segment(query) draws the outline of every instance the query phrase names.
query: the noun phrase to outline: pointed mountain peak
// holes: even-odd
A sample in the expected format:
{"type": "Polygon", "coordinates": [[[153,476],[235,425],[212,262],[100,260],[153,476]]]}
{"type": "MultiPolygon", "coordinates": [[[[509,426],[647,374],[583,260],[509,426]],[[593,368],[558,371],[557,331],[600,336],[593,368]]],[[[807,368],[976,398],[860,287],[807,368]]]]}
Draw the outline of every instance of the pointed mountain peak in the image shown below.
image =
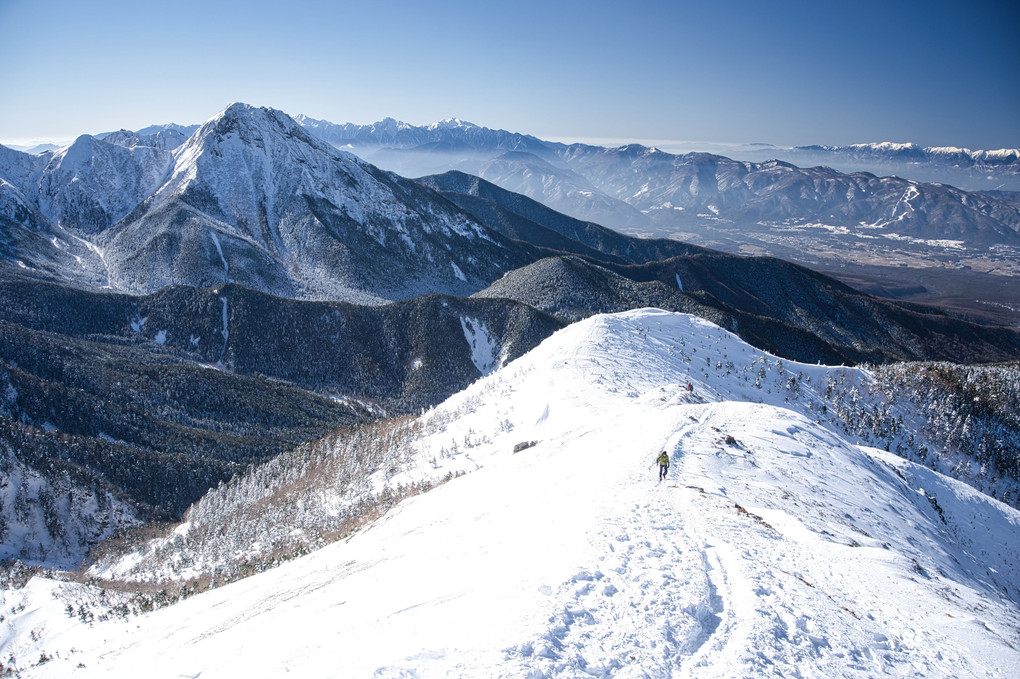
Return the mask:
{"type": "MultiPolygon", "coordinates": [[[[258,109],[252,105],[242,102],[234,102],[226,107],[223,111],[220,112],[219,116],[227,116],[246,115],[258,109]]],[[[269,110],[264,108],[261,110],[269,110]]]]}
{"type": "Polygon", "coordinates": [[[302,128],[288,115],[275,109],[264,107],[256,107],[245,103],[237,102],[229,106],[208,121],[207,126],[211,124],[212,128],[224,131],[262,129],[273,127],[289,131],[302,128]]]}
{"type": "Polygon", "coordinates": [[[253,106],[239,102],[230,105],[207,121],[182,145],[174,152],[178,160],[175,174],[178,178],[184,176],[194,176],[193,164],[214,149],[213,156],[236,158],[237,154],[254,154],[264,158],[273,153],[273,149],[310,147],[331,155],[335,155],[331,147],[312,137],[290,116],[276,109],[253,106]]]}
{"type": "Polygon", "coordinates": [[[376,133],[387,133],[392,134],[403,131],[413,129],[413,126],[405,122],[389,117],[387,117],[382,120],[375,123],[370,126],[371,130],[376,133]]]}
{"type": "Polygon", "coordinates": [[[112,152],[113,145],[89,134],[82,134],[69,145],[58,150],[53,156],[50,162],[50,167],[59,168],[65,172],[73,172],[80,168],[95,163],[97,153],[112,152]]]}
{"type": "Polygon", "coordinates": [[[234,224],[236,220],[250,224],[259,223],[259,210],[273,211],[274,199],[295,191],[302,180],[304,170],[314,166],[320,172],[328,172],[328,163],[347,158],[346,154],[311,136],[290,116],[279,110],[237,102],[230,105],[208,120],[175,152],[176,162],[173,176],[153,198],[158,201],[184,191],[197,180],[204,185],[204,191],[220,205],[220,212],[213,210],[217,217],[234,224]],[[248,177],[251,181],[239,182],[238,177],[248,177]],[[295,157],[303,159],[301,164],[293,162],[295,157]]]}

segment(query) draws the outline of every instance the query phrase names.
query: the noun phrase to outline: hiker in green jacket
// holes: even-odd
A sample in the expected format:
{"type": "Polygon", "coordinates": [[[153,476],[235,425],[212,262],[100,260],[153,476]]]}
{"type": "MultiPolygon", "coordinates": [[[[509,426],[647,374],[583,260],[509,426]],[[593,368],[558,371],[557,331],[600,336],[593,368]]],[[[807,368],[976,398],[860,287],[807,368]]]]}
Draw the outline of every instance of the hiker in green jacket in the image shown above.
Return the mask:
{"type": "Polygon", "coordinates": [[[658,457],[656,461],[659,466],[659,479],[660,481],[665,478],[668,470],[669,464],[669,457],[666,451],[662,451],[658,457]]]}

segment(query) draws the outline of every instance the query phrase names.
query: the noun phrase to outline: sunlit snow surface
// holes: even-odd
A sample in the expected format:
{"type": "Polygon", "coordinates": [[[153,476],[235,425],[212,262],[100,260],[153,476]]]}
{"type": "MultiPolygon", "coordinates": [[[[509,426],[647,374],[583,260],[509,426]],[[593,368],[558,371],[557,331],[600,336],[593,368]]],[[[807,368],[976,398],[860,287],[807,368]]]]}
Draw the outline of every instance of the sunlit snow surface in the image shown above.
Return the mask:
{"type": "Polygon", "coordinates": [[[469,317],[461,317],[460,321],[466,341],[471,348],[471,359],[481,375],[488,375],[499,366],[501,358],[501,348],[497,337],[491,333],[485,323],[477,319],[469,317]]]}
{"type": "Polygon", "coordinates": [[[50,581],[38,577],[19,593],[26,609],[5,624],[0,657],[44,651],[51,660],[21,673],[28,677],[234,677],[874,677],[1013,677],[1020,671],[1020,513],[956,482],[881,451],[860,447],[814,420],[811,393],[839,369],[851,380],[865,377],[860,371],[778,362],[705,321],[683,315],[644,310],[580,321],[424,416],[446,426],[420,445],[419,464],[405,473],[413,479],[455,468],[469,473],[397,506],[358,534],[268,572],[207,592],[146,616],[86,626],[65,614],[50,581]],[[473,431],[491,439],[433,463],[441,446],[473,431]],[[658,483],[652,462],[662,449],[674,458],[668,480],[658,483]],[[800,375],[797,399],[785,387],[792,375],[800,375]],[[538,442],[514,454],[515,443],[538,442]]]}

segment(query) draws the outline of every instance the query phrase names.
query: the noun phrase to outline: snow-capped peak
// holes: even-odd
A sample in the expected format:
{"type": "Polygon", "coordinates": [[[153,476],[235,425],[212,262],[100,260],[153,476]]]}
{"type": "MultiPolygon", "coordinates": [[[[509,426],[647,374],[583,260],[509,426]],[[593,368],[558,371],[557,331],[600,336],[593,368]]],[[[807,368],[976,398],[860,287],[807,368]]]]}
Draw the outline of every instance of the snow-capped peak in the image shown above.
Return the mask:
{"type": "Polygon", "coordinates": [[[396,132],[411,129],[414,127],[413,126],[405,122],[389,117],[387,117],[382,120],[375,123],[371,126],[373,131],[382,132],[380,131],[396,132]]]}
{"type": "Polygon", "coordinates": [[[189,140],[175,151],[175,168],[173,176],[154,197],[156,203],[170,195],[178,195],[200,176],[215,189],[213,193],[219,197],[224,217],[234,213],[234,217],[250,223],[257,223],[258,204],[265,205],[267,195],[276,193],[282,180],[304,174],[302,165],[294,162],[296,156],[305,161],[311,156],[323,156],[329,160],[354,158],[310,137],[290,116],[271,108],[260,108],[242,103],[233,103],[204,123],[189,140]],[[237,204],[238,193],[249,195],[237,204]]]}
{"type": "Polygon", "coordinates": [[[300,134],[304,131],[290,116],[278,110],[265,107],[257,107],[241,102],[235,102],[210,119],[203,128],[209,127],[213,131],[223,134],[234,132],[241,134],[263,134],[273,127],[287,134],[300,134]]]}
{"type": "Polygon", "coordinates": [[[1020,161],[1020,149],[1014,149],[1005,148],[994,150],[985,150],[973,152],[973,155],[977,158],[998,163],[1015,163],[1020,161]]]}
{"type": "MultiPolygon", "coordinates": [[[[173,231],[173,240],[186,238],[188,250],[198,253],[183,276],[204,281],[229,276],[231,280],[277,294],[323,295],[367,304],[414,296],[423,290],[469,295],[510,267],[504,247],[485,226],[416,183],[379,170],[355,156],[309,134],[295,119],[277,110],[235,102],[207,121],[173,153],[173,173],[147,200],[134,221],[123,224],[115,236],[117,253],[135,253],[154,244],[153,232],[173,231]],[[405,273],[393,277],[394,267],[405,273]]],[[[146,291],[181,281],[180,261],[159,249],[150,249],[150,266],[130,274],[146,291]]]]}
{"type": "Polygon", "coordinates": [[[845,151],[881,154],[918,156],[930,159],[965,159],[969,162],[982,162],[1003,163],[1016,162],[1020,157],[1020,149],[974,150],[964,147],[946,146],[924,147],[914,143],[880,142],[882,143],[859,143],[843,147],[835,146],[820,146],[820,148],[832,151],[845,151]]]}
{"type": "Polygon", "coordinates": [[[479,126],[469,122],[460,120],[459,118],[452,117],[428,124],[425,128],[431,131],[440,130],[463,129],[481,129],[479,126]]]}

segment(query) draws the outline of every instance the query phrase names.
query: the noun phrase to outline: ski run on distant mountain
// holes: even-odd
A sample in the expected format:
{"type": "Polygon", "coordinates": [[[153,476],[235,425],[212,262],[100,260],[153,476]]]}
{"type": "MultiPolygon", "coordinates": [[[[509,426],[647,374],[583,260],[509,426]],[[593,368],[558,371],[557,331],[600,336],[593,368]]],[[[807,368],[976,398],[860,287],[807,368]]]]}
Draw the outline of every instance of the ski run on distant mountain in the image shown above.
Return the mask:
{"type": "MultiPolygon", "coordinates": [[[[89,586],[36,577],[24,589],[4,592],[4,663],[26,677],[134,677],[143,666],[148,676],[342,677],[719,677],[808,676],[1011,677],[1020,665],[1020,513],[952,479],[855,440],[828,422],[822,392],[834,383],[862,390],[869,378],[864,370],[796,364],[762,353],[700,318],[648,309],[591,318],[560,331],[536,349],[422,415],[413,444],[370,472],[367,493],[447,478],[445,485],[394,506],[345,539],[267,571],[146,614],[119,616],[116,595],[99,595],[89,586]],[[663,449],[673,458],[666,481],[657,482],[654,460],[663,449]]],[[[257,549],[263,527],[246,521],[223,522],[219,548],[188,557],[192,565],[229,558],[233,548],[257,549]]],[[[261,506],[259,484],[241,480],[214,493],[221,520],[261,506]]],[[[345,510],[341,479],[322,477],[301,501],[302,512],[328,516],[345,510]]],[[[139,553],[95,570],[93,576],[128,575],[139,553]]],[[[197,516],[167,536],[185,555],[197,516]]],[[[164,576],[187,577],[187,569],[172,568],[164,576]]]]}

